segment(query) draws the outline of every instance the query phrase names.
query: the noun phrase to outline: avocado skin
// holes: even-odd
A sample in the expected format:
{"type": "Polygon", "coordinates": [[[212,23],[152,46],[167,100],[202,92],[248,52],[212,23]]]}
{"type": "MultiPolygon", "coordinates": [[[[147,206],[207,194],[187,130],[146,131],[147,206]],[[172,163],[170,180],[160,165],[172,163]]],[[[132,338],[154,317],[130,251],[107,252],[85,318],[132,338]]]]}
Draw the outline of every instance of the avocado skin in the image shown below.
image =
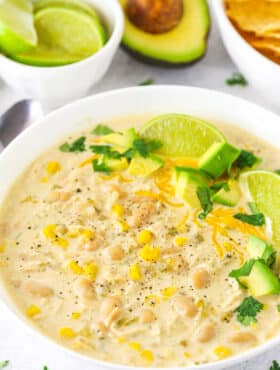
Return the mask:
{"type": "MultiPolygon", "coordinates": [[[[204,43],[205,47],[203,52],[200,56],[196,57],[192,60],[180,62],[176,62],[168,61],[155,57],[148,56],[139,52],[128,46],[124,42],[123,41],[121,45],[122,49],[135,59],[144,63],[151,65],[168,68],[182,68],[194,65],[203,59],[207,54],[208,50],[208,46],[209,36],[211,32],[212,28],[211,17],[209,7],[207,3],[205,4],[208,14],[208,21],[207,30],[203,38],[204,43]]],[[[124,14],[125,18],[127,16],[124,14]]]]}

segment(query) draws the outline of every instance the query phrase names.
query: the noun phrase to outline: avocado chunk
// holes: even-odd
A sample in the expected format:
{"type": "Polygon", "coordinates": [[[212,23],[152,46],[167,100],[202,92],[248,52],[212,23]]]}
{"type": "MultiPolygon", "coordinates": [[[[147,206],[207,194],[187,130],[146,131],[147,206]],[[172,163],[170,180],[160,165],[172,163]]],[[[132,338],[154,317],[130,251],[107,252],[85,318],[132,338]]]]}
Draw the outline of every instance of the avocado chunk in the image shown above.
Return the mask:
{"type": "Polygon", "coordinates": [[[271,266],[272,266],[275,261],[275,258],[276,252],[272,246],[268,244],[264,241],[255,236],[249,236],[249,241],[247,246],[247,250],[251,258],[256,259],[262,259],[266,265],[271,266]]]}
{"type": "Polygon", "coordinates": [[[224,172],[229,171],[233,163],[238,157],[240,153],[240,150],[234,147],[225,141],[220,143],[214,143],[201,157],[199,161],[199,169],[203,170],[213,177],[213,178],[217,178],[221,176],[224,172]]]}
{"type": "MultiPolygon", "coordinates": [[[[202,57],[206,53],[207,37],[210,25],[210,20],[208,8],[206,0],[181,0],[182,6],[182,14],[179,13],[180,17],[170,22],[170,18],[174,16],[174,11],[168,12],[166,1],[161,1],[162,13],[165,18],[165,22],[161,22],[164,27],[160,29],[154,29],[156,23],[161,23],[159,14],[152,24],[153,17],[151,16],[151,23],[142,27],[130,17],[127,10],[130,0],[118,0],[123,8],[125,16],[125,29],[122,42],[125,48],[133,54],[148,62],[153,62],[157,61],[163,64],[177,65],[190,63],[202,57]]],[[[140,15],[134,18],[140,20],[142,24],[144,19],[149,19],[149,16],[140,15]]],[[[149,4],[154,1],[150,0],[145,2],[147,4],[147,12],[155,8],[149,4]]]]}
{"type": "Polygon", "coordinates": [[[237,181],[233,180],[229,180],[228,182],[229,190],[225,190],[224,188],[221,189],[216,193],[212,196],[212,201],[216,203],[228,206],[233,207],[237,205],[241,197],[241,195],[237,181]]]}
{"type": "Polygon", "coordinates": [[[123,132],[117,133],[113,133],[103,136],[102,138],[105,143],[111,144],[114,149],[121,153],[125,153],[128,149],[132,147],[134,141],[137,137],[136,129],[132,128],[123,132]]]}
{"type": "Polygon", "coordinates": [[[131,175],[143,177],[147,177],[160,168],[164,165],[164,163],[162,159],[154,155],[150,155],[144,158],[139,155],[136,155],[131,161],[128,169],[128,173],[131,175]]]}
{"type": "Polygon", "coordinates": [[[200,202],[197,195],[197,188],[200,186],[207,187],[207,178],[197,170],[185,167],[175,167],[173,177],[175,185],[175,195],[179,197],[188,203],[191,207],[196,208],[200,208],[200,202]]]}
{"type": "Polygon", "coordinates": [[[114,171],[122,171],[128,168],[128,160],[125,158],[124,157],[116,159],[114,158],[109,158],[105,156],[104,156],[102,160],[102,162],[109,170],[114,171]]]}
{"type": "Polygon", "coordinates": [[[273,272],[264,262],[260,261],[256,261],[253,266],[249,276],[240,277],[239,279],[242,284],[248,288],[251,295],[256,297],[261,296],[273,294],[280,294],[280,281],[276,275],[273,272]]]}

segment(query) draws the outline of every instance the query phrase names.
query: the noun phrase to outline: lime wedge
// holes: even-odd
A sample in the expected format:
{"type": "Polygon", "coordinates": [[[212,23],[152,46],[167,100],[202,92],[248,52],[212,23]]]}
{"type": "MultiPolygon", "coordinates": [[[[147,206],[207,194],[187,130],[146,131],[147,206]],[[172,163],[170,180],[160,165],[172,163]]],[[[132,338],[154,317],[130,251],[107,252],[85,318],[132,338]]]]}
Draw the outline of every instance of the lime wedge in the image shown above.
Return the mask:
{"type": "Polygon", "coordinates": [[[14,53],[23,52],[31,49],[37,45],[37,37],[33,22],[33,9],[32,2],[28,0],[2,0],[0,3],[0,46],[3,52],[9,55],[14,53]]]}
{"type": "Polygon", "coordinates": [[[166,115],[158,116],[145,124],[140,130],[141,136],[151,139],[156,139],[161,141],[163,145],[157,152],[161,154],[177,157],[189,157],[198,158],[208,150],[213,143],[218,142],[224,142],[225,140],[223,134],[210,124],[197,118],[185,115],[175,114],[168,114],[166,115]]]}
{"type": "Polygon", "coordinates": [[[76,0],[38,0],[34,5],[34,12],[35,14],[42,9],[44,9],[48,7],[52,7],[52,8],[56,7],[61,8],[68,8],[83,12],[95,18],[96,19],[98,19],[98,16],[96,12],[93,8],[93,7],[88,4],[84,1],[76,0]]]}
{"type": "Polygon", "coordinates": [[[50,66],[62,65],[72,63],[85,58],[97,52],[105,44],[105,35],[102,27],[98,20],[84,13],[68,8],[46,8],[39,11],[35,14],[35,26],[38,34],[39,44],[37,48],[29,52],[18,54],[12,57],[17,60],[27,64],[35,65],[50,66]]]}
{"type": "Polygon", "coordinates": [[[273,239],[276,245],[280,247],[280,176],[272,172],[259,170],[255,170],[257,171],[252,171],[243,173],[240,177],[240,182],[241,188],[248,200],[255,202],[259,210],[266,216],[270,219],[271,223],[271,230],[273,235],[273,239]]]}

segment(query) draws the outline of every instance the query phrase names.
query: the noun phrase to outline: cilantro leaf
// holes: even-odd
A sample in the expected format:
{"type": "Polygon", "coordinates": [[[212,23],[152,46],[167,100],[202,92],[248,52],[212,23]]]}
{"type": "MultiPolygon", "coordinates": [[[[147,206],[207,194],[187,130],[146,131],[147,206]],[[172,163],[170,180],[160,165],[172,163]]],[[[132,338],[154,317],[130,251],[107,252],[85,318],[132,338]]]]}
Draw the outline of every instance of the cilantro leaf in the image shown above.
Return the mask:
{"type": "Polygon", "coordinates": [[[154,80],[152,79],[147,79],[143,81],[138,84],[138,86],[145,86],[154,84],[154,80]]]}
{"type": "Polygon", "coordinates": [[[105,125],[99,124],[90,132],[94,135],[99,136],[101,136],[106,135],[114,132],[114,130],[113,130],[109,127],[105,125]]]}
{"type": "Polygon", "coordinates": [[[233,270],[230,272],[229,276],[238,280],[241,277],[250,275],[252,269],[255,262],[255,259],[251,259],[245,263],[241,268],[233,270]]]}
{"type": "Polygon", "coordinates": [[[210,187],[211,190],[218,191],[222,189],[224,189],[226,191],[230,191],[230,190],[229,186],[227,182],[221,181],[216,183],[211,186],[210,187]]]}
{"type": "Polygon", "coordinates": [[[8,366],[9,365],[9,361],[7,360],[0,362],[0,369],[2,369],[8,366]]]}
{"type": "Polygon", "coordinates": [[[132,159],[135,155],[135,150],[132,148],[129,149],[125,152],[123,154],[124,157],[128,159],[132,159]]]}
{"type": "Polygon", "coordinates": [[[211,212],[212,208],[212,204],[210,191],[208,187],[204,186],[199,186],[196,192],[202,208],[203,210],[204,211],[197,216],[201,219],[205,219],[209,212],[211,212]]]}
{"type": "Polygon", "coordinates": [[[48,370],[48,368],[49,367],[45,366],[44,365],[43,370],[48,370]]]}
{"type": "Polygon", "coordinates": [[[255,156],[253,152],[242,150],[240,154],[235,163],[236,163],[236,165],[239,169],[243,169],[247,167],[251,167],[255,165],[257,163],[261,161],[261,160],[259,157],[255,156]]]}
{"type": "Polygon", "coordinates": [[[96,172],[102,172],[109,173],[110,171],[110,170],[106,164],[102,161],[101,162],[97,159],[94,159],[92,163],[93,169],[96,172]]]}
{"type": "Polygon", "coordinates": [[[264,307],[264,305],[260,302],[251,296],[244,299],[240,306],[237,307],[234,311],[237,315],[237,319],[241,324],[245,326],[249,326],[252,322],[253,323],[257,322],[256,316],[264,307]]]}
{"type": "Polygon", "coordinates": [[[162,143],[160,141],[156,140],[151,140],[142,138],[138,138],[133,141],[133,145],[132,149],[133,149],[137,152],[143,157],[145,158],[146,157],[152,152],[158,149],[162,146],[162,143]]]}
{"type": "Polygon", "coordinates": [[[265,224],[265,217],[263,213],[258,213],[250,215],[241,213],[238,213],[234,215],[234,219],[235,218],[245,223],[250,224],[256,226],[261,226],[265,224]]]}
{"type": "Polygon", "coordinates": [[[233,73],[231,77],[226,80],[226,84],[230,86],[239,85],[244,87],[248,85],[248,83],[244,76],[241,74],[236,72],[234,73],[233,73]]]}
{"type": "Polygon", "coordinates": [[[272,363],[272,365],[269,370],[280,370],[280,366],[278,362],[274,360],[272,363]]]}
{"type": "Polygon", "coordinates": [[[274,171],[276,174],[280,175],[280,169],[278,169],[274,171]]]}
{"type": "Polygon", "coordinates": [[[105,155],[109,158],[112,158],[117,159],[121,158],[121,154],[119,152],[112,150],[112,148],[110,146],[106,145],[92,145],[91,147],[90,145],[90,150],[95,153],[97,154],[101,154],[105,155]]]}
{"type": "Polygon", "coordinates": [[[60,151],[65,152],[83,152],[86,150],[85,147],[85,143],[86,137],[83,136],[79,138],[72,143],[69,144],[68,142],[65,143],[59,147],[60,151]]]}

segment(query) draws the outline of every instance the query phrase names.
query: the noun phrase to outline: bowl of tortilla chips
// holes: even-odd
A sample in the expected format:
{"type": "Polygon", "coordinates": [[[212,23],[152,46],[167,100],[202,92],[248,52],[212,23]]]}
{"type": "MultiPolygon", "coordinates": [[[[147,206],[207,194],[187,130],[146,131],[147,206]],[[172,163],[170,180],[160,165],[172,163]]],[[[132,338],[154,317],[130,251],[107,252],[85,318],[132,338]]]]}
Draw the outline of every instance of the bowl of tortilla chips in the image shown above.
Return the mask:
{"type": "Polygon", "coordinates": [[[268,98],[278,105],[280,105],[280,8],[280,0],[212,0],[212,5],[224,44],[228,52],[235,63],[251,85],[255,87],[259,90],[268,98]]]}

